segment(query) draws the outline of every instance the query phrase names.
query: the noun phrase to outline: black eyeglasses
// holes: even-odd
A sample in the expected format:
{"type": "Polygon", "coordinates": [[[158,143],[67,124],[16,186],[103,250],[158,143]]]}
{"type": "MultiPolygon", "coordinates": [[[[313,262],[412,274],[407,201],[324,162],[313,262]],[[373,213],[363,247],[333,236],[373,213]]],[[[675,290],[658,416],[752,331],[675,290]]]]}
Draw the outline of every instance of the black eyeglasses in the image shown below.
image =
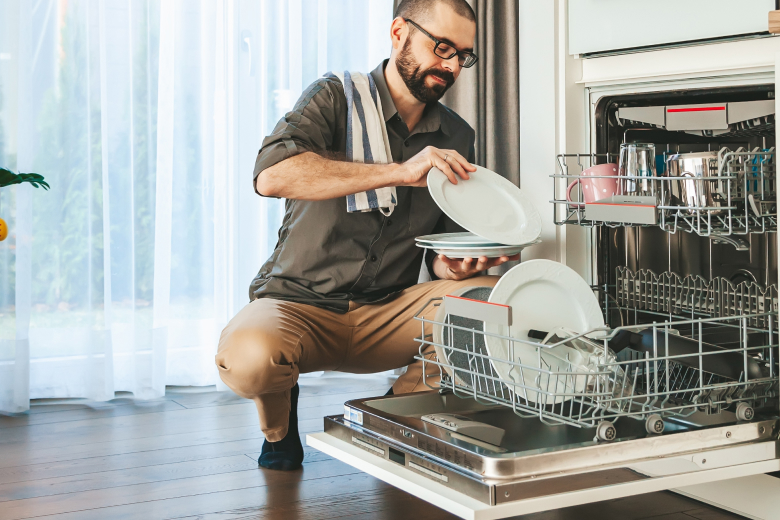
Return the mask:
{"type": "Polygon", "coordinates": [[[404,18],[404,21],[411,24],[429,38],[435,42],[434,54],[439,57],[446,60],[451,58],[457,55],[459,64],[462,68],[468,68],[472,66],[477,62],[478,58],[473,52],[465,51],[459,51],[450,43],[438,39],[432,35],[412,20],[404,18]]]}

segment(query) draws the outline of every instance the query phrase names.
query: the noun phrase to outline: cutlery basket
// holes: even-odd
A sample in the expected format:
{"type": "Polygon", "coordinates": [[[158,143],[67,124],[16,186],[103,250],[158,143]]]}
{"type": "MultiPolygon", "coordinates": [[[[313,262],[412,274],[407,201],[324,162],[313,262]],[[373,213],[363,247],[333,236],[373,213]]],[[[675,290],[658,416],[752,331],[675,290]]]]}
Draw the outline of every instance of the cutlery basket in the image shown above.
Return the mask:
{"type": "MultiPolygon", "coordinates": [[[[617,435],[613,422],[622,416],[644,421],[649,433],[662,433],[666,416],[686,417],[702,410],[712,414],[735,413],[738,420],[751,420],[756,409],[777,405],[779,348],[777,344],[776,310],[732,316],[686,318],[639,308],[614,307],[635,317],[644,316],[644,322],[588,331],[566,338],[556,338],[544,344],[527,336],[527,331],[499,335],[486,332],[480,327],[464,327],[451,323],[447,310],[444,320],[429,319],[440,305],[448,306],[447,297],[431,299],[414,317],[422,324],[418,360],[422,361],[425,385],[462,397],[508,407],[521,417],[536,417],[544,423],[596,429],[596,438],[610,441],[617,435]],[[490,344],[497,341],[509,342],[509,356],[497,357],[490,354],[490,344]],[[590,346],[585,356],[578,350],[577,341],[590,346]],[[500,372],[512,374],[511,379],[499,376],[500,372]]],[[[477,323],[482,319],[489,320],[489,303],[473,301],[466,313],[461,301],[457,307],[459,315],[477,323]]]]}

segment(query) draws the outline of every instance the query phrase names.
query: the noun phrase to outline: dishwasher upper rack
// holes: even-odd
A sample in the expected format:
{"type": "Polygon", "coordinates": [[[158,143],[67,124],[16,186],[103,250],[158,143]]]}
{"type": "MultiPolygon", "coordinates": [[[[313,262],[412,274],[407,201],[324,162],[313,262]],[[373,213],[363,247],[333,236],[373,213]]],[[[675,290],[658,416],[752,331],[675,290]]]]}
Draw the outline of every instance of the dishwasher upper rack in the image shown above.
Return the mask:
{"type": "MultiPolygon", "coordinates": [[[[657,196],[658,227],[674,234],[679,230],[705,236],[724,236],[777,231],[775,148],[764,150],[756,148],[751,151],[740,148],[734,151],[724,148],[718,152],[717,169],[710,176],[701,178],[683,177],[674,177],[664,174],[652,178],[651,185],[657,196]],[[686,205],[676,198],[676,186],[681,182],[693,183],[703,191],[706,186],[721,199],[723,205],[708,207],[697,207],[686,205]]],[[[638,225],[631,223],[587,220],[581,190],[577,189],[571,191],[577,195],[572,202],[566,199],[567,187],[571,182],[583,179],[608,178],[603,176],[582,176],[583,171],[597,164],[617,162],[617,154],[558,154],[557,159],[559,173],[551,176],[562,181],[554,182],[554,221],[556,225],[571,224],[589,227],[597,226],[620,227],[638,225]]],[[[648,178],[629,176],[620,178],[647,181],[648,178]]]]}
{"type": "Polygon", "coordinates": [[[644,420],[649,433],[663,431],[663,417],[689,416],[698,411],[720,413],[731,407],[745,418],[752,415],[754,407],[766,405],[778,396],[778,346],[773,343],[776,333],[776,313],[686,320],[673,320],[647,325],[630,325],[609,329],[597,329],[545,346],[533,341],[471,329],[427,318],[444,299],[432,298],[414,317],[422,323],[417,360],[423,363],[423,381],[428,387],[451,392],[456,396],[508,407],[521,417],[536,417],[547,425],[563,424],[577,427],[596,428],[596,438],[610,441],[617,435],[612,423],[621,416],[644,420]],[[668,334],[678,334],[680,329],[696,328],[700,336],[707,327],[734,328],[739,344],[713,353],[705,351],[699,338],[699,353],[682,355],[670,353],[663,342],[655,344],[652,352],[640,352],[627,349],[616,357],[609,347],[609,341],[622,331],[652,330],[653,336],[668,338],[668,334]],[[542,360],[543,348],[549,352],[569,341],[599,334],[600,352],[594,352],[599,362],[586,368],[556,355],[556,370],[542,360]],[[742,356],[745,362],[757,360],[765,365],[761,377],[751,377],[749,369],[741,370],[737,378],[728,378],[703,370],[706,356],[742,356]],[[492,356],[478,347],[478,337],[483,341],[488,337],[509,342],[511,352],[515,344],[533,348],[535,360],[512,361],[492,356]],[[456,330],[470,334],[473,340],[464,347],[434,341],[432,334],[426,333],[426,325],[450,332],[441,338],[453,337],[456,330]],[[495,370],[495,363],[511,366],[518,371],[535,375],[520,382],[502,379],[495,370]],[[762,333],[767,344],[753,345],[748,343],[748,334],[762,333]],[[450,359],[456,352],[467,356],[468,366],[451,364],[450,359]],[[751,327],[748,322],[757,318],[768,324],[766,328],[751,327]],[[430,355],[431,346],[445,353],[445,360],[430,355]]]}

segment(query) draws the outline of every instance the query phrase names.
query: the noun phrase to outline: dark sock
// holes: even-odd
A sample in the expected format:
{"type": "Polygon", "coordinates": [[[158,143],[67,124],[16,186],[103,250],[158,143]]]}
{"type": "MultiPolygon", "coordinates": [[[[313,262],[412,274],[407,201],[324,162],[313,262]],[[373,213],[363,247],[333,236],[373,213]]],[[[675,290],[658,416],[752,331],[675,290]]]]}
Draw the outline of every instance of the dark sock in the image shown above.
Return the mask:
{"type": "Polygon", "coordinates": [[[393,387],[391,386],[390,388],[385,395],[386,396],[390,396],[394,395],[393,387]]]}
{"type": "Polygon", "coordinates": [[[257,463],[262,467],[267,469],[288,471],[300,468],[304,457],[304,453],[299,434],[297,412],[297,407],[299,392],[299,387],[297,383],[291,390],[291,407],[289,416],[288,431],[286,435],[282,440],[275,442],[264,441],[261,453],[257,463]]]}

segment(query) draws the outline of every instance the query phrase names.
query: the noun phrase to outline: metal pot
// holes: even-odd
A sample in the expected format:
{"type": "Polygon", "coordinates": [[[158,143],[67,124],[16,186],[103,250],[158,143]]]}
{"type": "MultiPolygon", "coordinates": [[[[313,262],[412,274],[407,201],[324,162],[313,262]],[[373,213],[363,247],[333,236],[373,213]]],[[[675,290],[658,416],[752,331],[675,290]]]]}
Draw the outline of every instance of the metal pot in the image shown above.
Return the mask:
{"type": "Polygon", "coordinates": [[[677,154],[669,156],[667,160],[667,176],[672,178],[669,182],[671,193],[671,203],[680,207],[679,212],[685,215],[695,215],[707,210],[712,215],[717,215],[723,213],[724,209],[717,209],[727,206],[726,194],[727,188],[725,179],[710,179],[710,177],[718,177],[718,151],[677,154]]]}

